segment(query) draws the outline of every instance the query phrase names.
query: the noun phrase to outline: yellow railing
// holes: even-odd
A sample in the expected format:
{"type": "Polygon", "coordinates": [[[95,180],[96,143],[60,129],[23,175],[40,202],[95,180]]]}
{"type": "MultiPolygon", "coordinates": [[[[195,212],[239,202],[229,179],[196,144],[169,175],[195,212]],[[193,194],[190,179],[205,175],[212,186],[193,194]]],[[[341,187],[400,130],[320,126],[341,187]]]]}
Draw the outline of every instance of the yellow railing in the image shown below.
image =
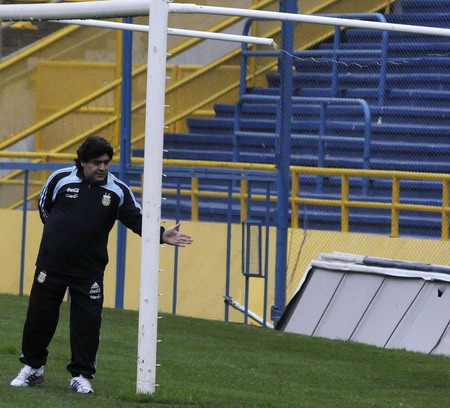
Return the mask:
{"type": "MultiPolygon", "coordinates": [[[[24,130],[7,138],[0,143],[0,150],[12,145],[64,117],[78,110],[83,106],[118,87],[121,83],[120,79],[113,82],[65,108],[24,130]]],[[[171,95],[181,91],[184,94],[192,95],[192,91],[186,91],[186,87],[197,83],[204,83],[206,76],[238,59],[240,52],[239,48],[229,54],[189,75],[175,84],[168,87],[167,92],[167,98],[171,99],[171,95]]],[[[186,106],[179,106],[174,115],[168,118],[166,125],[171,125],[182,120],[197,110],[204,108],[225,95],[237,90],[239,83],[237,74],[236,80],[200,101],[194,103],[190,100],[186,106]]],[[[352,5],[354,0],[334,0],[326,2],[313,0],[304,5],[302,12],[312,13],[334,11],[328,9],[336,4],[349,3],[345,7],[352,5]]],[[[177,56],[199,43],[201,39],[191,39],[169,50],[171,57],[177,56]]],[[[42,41],[36,47],[44,47],[49,45],[79,28],[80,27],[68,27],[56,35],[52,35],[51,39],[42,41]]],[[[249,80],[259,77],[273,68],[277,62],[271,61],[250,71],[249,80]]],[[[31,47],[29,51],[22,53],[0,64],[0,71],[18,61],[27,58],[34,52],[35,47],[31,47]]],[[[232,17],[215,25],[208,30],[212,32],[220,32],[239,21],[239,17],[232,17]]],[[[317,37],[312,36],[299,44],[299,48],[309,47],[333,32],[329,30],[317,37]]],[[[276,0],[263,0],[253,4],[249,9],[266,9],[279,2],[276,0]]],[[[147,72],[144,64],[132,72],[134,78],[147,72]]],[[[278,27],[265,33],[269,36],[277,36],[281,29],[278,27]]],[[[381,0],[375,5],[377,7],[389,5],[393,0],[381,0]]],[[[135,105],[134,111],[140,109],[145,105],[145,101],[135,105]]],[[[176,100],[181,100],[177,97],[172,98],[176,100]]]]}
{"type": "MultiPolygon", "coordinates": [[[[416,211],[438,213],[442,214],[441,225],[441,239],[447,241],[449,237],[450,189],[450,174],[426,173],[399,171],[368,170],[328,168],[316,168],[291,166],[292,187],[290,201],[293,214],[299,214],[299,205],[336,206],[341,208],[341,232],[349,232],[349,208],[384,209],[391,210],[391,237],[400,237],[400,221],[399,217],[400,211],[416,211]],[[416,204],[406,204],[400,202],[400,180],[411,180],[434,181],[442,183],[442,206],[416,204]],[[392,179],[392,194],[390,202],[380,201],[373,201],[374,197],[369,201],[350,201],[350,177],[368,179],[392,179]],[[336,176],[341,177],[341,199],[333,199],[303,198],[299,196],[301,188],[301,175],[336,176]]],[[[194,167],[199,168],[204,167],[267,171],[276,171],[276,166],[270,165],[243,163],[235,163],[175,160],[164,160],[165,165],[169,166],[194,167]]],[[[228,198],[228,193],[199,190],[198,178],[193,177],[191,190],[181,190],[180,194],[184,196],[190,196],[192,205],[191,218],[197,222],[198,218],[199,199],[203,197],[228,198]]],[[[247,219],[248,187],[246,180],[242,180],[240,192],[232,194],[232,199],[241,199],[241,219],[247,219]]],[[[251,199],[255,201],[266,201],[268,197],[264,195],[252,194],[251,199]]],[[[298,217],[293,216],[291,220],[291,228],[299,228],[298,217]]],[[[164,189],[163,194],[174,195],[179,192],[174,189],[164,189]]],[[[268,198],[273,202],[277,202],[277,197],[273,195],[268,198]]]]}
{"type": "MultiPolygon", "coordinates": [[[[299,205],[309,205],[341,207],[341,232],[349,232],[349,208],[386,209],[391,211],[391,236],[396,237],[400,236],[400,211],[414,211],[440,213],[442,217],[441,222],[441,239],[445,241],[449,240],[450,188],[450,174],[426,173],[399,171],[368,170],[330,168],[319,168],[291,166],[291,183],[292,187],[290,201],[293,214],[299,214],[299,205]],[[434,205],[412,204],[401,203],[400,198],[401,194],[400,185],[401,180],[411,180],[434,181],[442,183],[442,204],[438,206],[434,205]],[[341,195],[340,199],[312,198],[300,197],[301,185],[301,176],[312,175],[332,177],[341,177],[341,195]],[[357,178],[370,180],[377,179],[392,180],[392,187],[391,202],[376,201],[376,197],[371,197],[371,201],[350,200],[350,178],[357,178]]],[[[164,165],[169,167],[208,168],[242,170],[243,174],[250,170],[256,171],[277,172],[275,165],[267,164],[219,162],[183,160],[174,160],[164,159],[164,165]]],[[[163,195],[176,195],[189,196],[191,200],[191,218],[195,221],[199,221],[199,200],[203,197],[228,199],[230,195],[226,192],[211,191],[199,188],[199,176],[191,176],[191,189],[163,189],[163,195]]],[[[241,206],[241,219],[246,219],[249,195],[247,181],[243,179],[240,185],[240,192],[232,194],[231,198],[240,200],[241,206]]],[[[31,158],[68,160],[74,157],[69,154],[45,153],[23,153],[21,157],[31,158]]],[[[260,194],[252,194],[250,198],[254,201],[265,201],[269,199],[272,203],[277,201],[277,195],[268,196],[260,194]]],[[[298,216],[292,216],[291,223],[291,228],[299,228],[298,216]]],[[[0,157],[17,157],[17,153],[9,152],[0,152],[0,157]]],[[[143,165],[143,158],[133,158],[132,162],[136,165],[143,165]]],[[[8,181],[6,184],[23,185],[23,180],[8,181]]],[[[34,198],[40,193],[36,192],[29,196],[29,200],[34,198]]],[[[137,187],[133,191],[141,192],[143,188],[137,187]]],[[[116,156],[115,163],[120,159],[116,156]]],[[[32,184],[38,186],[38,181],[32,184]]]]}
{"type": "MultiPolygon", "coordinates": [[[[441,240],[449,240],[449,229],[450,195],[449,189],[450,175],[446,174],[428,173],[422,173],[399,171],[365,170],[297,167],[291,167],[293,189],[291,199],[292,213],[298,215],[299,205],[304,204],[341,207],[341,232],[349,232],[349,208],[386,209],[391,210],[391,236],[395,237],[399,237],[399,215],[400,211],[416,211],[442,213],[441,232],[441,240]],[[438,206],[400,203],[400,180],[412,180],[433,181],[442,182],[442,205],[438,206]],[[350,182],[349,177],[356,177],[370,179],[380,178],[392,180],[392,193],[391,202],[361,201],[353,201],[349,200],[350,182]],[[299,197],[299,192],[301,184],[300,179],[300,175],[311,175],[334,176],[341,177],[341,198],[333,200],[327,199],[321,199],[303,198],[299,197]]],[[[298,228],[298,217],[292,217],[292,228],[298,228]]]]}
{"type": "MultiPolygon", "coordinates": [[[[121,84],[121,78],[96,91],[82,99],[64,108],[47,118],[1,141],[0,146],[0,151],[22,140],[31,134],[80,109],[81,107],[115,89],[121,84]]],[[[43,40],[34,46],[0,63],[0,71],[28,58],[41,49],[49,46],[81,28],[77,26],[71,26],[63,29],[43,40]]],[[[175,46],[168,51],[170,59],[188,50],[202,41],[202,39],[191,39],[175,46]]],[[[177,86],[173,87],[169,87],[168,92],[171,93],[187,82],[216,68],[219,64],[210,64],[207,69],[202,68],[199,73],[195,73],[187,77],[177,86]]],[[[209,32],[220,32],[239,21],[239,17],[231,17],[209,28],[209,32]]],[[[279,0],[263,0],[250,7],[252,9],[263,8],[279,0]]],[[[146,73],[146,65],[144,64],[133,71],[133,78],[146,73]]],[[[220,61],[220,65],[226,64],[229,58],[220,61]]],[[[135,108],[138,109],[143,105],[145,105],[145,101],[135,108]]],[[[191,110],[181,117],[183,118],[190,114],[191,110]]],[[[235,57],[234,52],[231,58],[235,57]]]]}

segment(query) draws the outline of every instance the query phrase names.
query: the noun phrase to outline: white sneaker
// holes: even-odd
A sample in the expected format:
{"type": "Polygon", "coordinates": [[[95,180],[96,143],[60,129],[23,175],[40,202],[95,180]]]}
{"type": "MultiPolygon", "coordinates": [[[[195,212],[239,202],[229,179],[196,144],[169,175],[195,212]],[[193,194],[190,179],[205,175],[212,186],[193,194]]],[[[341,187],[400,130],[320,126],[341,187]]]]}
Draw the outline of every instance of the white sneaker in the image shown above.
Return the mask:
{"type": "Polygon", "coordinates": [[[74,377],[70,380],[70,389],[79,393],[94,393],[94,392],[90,383],[88,379],[81,375],[74,377]]]}
{"type": "Polygon", "coordinates": [[[44,381],[44,368],[43,366],[37,369],[32,368],[31,366],[25,365],[21,370],[17,376],[10,384],[11,386],[20,387],[32,386],[40,384],[44,381]]]}

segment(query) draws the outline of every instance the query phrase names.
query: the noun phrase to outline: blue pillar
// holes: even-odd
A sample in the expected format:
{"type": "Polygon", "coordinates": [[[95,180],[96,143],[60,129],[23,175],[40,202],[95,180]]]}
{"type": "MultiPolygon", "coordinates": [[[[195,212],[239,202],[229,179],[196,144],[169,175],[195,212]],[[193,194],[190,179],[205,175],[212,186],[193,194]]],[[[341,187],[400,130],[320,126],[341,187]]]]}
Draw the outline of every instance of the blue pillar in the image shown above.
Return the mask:
{"type": "MultiPolygon", "coordinates": [[[[287,241],[289,222],[290,171],[291,129],[293,82],[293,77],[292,73],[293,61],[292,55],[294,44],[294,23],[286,21],[282,22],[282,44],[281,49],[287,51],[280,54],[279,65],[279,70],[281,77],[280,102],[279,135],[278,146],[275,161],[278,171],[277,227],[276,244],[275,277],[275,303],[272,307],[271,314],[271,318],[276,324],[281,317],[286,305],[286,283],[287,261],[287,241]]],[[[297,0],[282,0],[280,3],[280,11],[297,14],[298,10],[297,0]]]]}
{"type": "MultiPolygon", "coordinates": [[[[119,178],[126,183],[128,183],[128,170],[131,164],[131,111],[132,89],[132,31],[124,30],[122,32],[122,75],[121,98],[121,120],[120,151],[119,178]]],[[[124,294],[125,274],[126,254],[127,228],[119,221],[118,226],[116,272],[116,283],[115,308],[123,308],[124,304],[124,294]]],[[[132,17],[122,19],[124,23],[132,23],[132,17]]]]}
{"type": "Polygon", "coordinates": [[[24,277],[25,273],[26,243],[27,219],[28,203],[29,177],[29,170],[26,170],[24,176],[23,208],[22,217],[22,231],[21,254],[20,271],[19,290],[19,294],[21,297],[24,293],[24,277]]]}

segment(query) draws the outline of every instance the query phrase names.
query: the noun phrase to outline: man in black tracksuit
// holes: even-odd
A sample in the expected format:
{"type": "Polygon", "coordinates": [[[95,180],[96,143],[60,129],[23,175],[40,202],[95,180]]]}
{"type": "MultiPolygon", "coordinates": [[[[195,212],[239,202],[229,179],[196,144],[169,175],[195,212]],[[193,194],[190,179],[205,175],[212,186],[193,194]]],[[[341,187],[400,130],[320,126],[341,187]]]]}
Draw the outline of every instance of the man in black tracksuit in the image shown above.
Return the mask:
{"type": "MultiPolygon", "coordinates": [[[[55,171],[48,179],[39,197],[39,210],[44,227],[23,335],[21,362],[26,365],[11,383],[12,386],[29,386],[41,383],[48,353],[47,348],[55,332],[58,322],[60,305],[68,287],[70,296],[70,325],[71,361],[67,368],[72,375],[70,388],[78,392],[87,393],[93,392],[90,382],[96,371],[96,355],[98,350],[103,300],[103,278],[108,259],[107,246],[109,233],[117,219],[137,234],[141,234],[142,216],[141,209],[129,187],[108,171],[108,166],[113,154],[113,149],[105,139],[95,136],[87,139],[77,151],[76,166],[55,171]]],[[[193,242],[189,236],[178,231],[179,224],[166,230],[161,226],[160,240],[171,245],[184,246],[193,242]]]]}

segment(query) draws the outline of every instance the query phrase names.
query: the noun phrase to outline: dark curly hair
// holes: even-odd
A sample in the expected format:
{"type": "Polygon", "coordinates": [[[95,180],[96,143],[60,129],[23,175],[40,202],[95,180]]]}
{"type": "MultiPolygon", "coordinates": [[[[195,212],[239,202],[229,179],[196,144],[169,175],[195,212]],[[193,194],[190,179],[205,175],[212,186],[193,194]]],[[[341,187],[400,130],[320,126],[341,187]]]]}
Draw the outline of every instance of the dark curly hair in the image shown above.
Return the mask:
{"type": "Polygon", "coordinates": [[[82,169],[81,162],[87,162],[93,159],[104,155],[104,154],[108,155],[111,160],[114,154],[114,151],[109,141],[99,136],[90,136],[80,145],[77,151],[77,159],[74,160],[78,169],[82,169]]]}

